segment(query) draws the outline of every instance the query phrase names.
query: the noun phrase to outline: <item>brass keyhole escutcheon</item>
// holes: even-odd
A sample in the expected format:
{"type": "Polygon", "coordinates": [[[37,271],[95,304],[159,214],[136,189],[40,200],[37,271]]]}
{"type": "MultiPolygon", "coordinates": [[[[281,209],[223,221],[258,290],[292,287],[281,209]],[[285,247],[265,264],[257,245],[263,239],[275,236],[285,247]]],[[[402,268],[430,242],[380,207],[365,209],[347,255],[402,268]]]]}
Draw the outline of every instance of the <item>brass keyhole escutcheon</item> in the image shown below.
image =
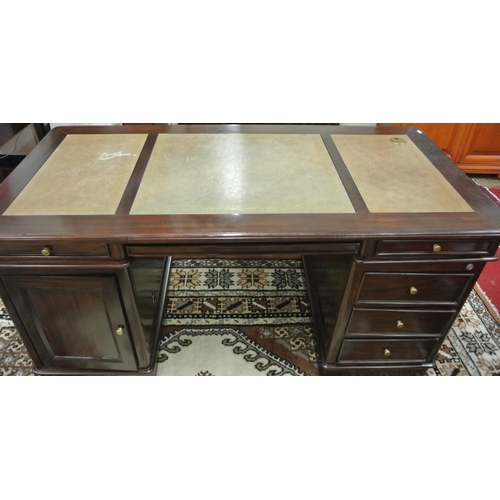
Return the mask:
{"type": "Polygon", "coordinates": [[[402,145],[406,144],[406,140],[403,139],[399,137],[391,137],[389,140],[390,142],[398,145],[402,145]]]}
{"type": "Polygon", "coordinates": [[[391,356],[392,353],[391,352],[388,348],[385,348],[384,351],[384,356],[387,357],[391,356]]]}
{"type": "Polygon", "coordinates": [[[412,286],[411,288],[410,286],[410,294],[412,295],[416,295],[418,293],[418,289],[417,288],[412,286]]]}
{"type": "Polygon", "coordinates": [[[441,246],[438,244],[434,244],[433,247],[433,251],[436,252],[436,253],[441,251],[441,246]]]}
{"type": "Polygon", "coordinates": [[[404,327],[404,323],[400,320],[397,320],[396,324],[397,328],[403,329],[402,328],[404,327]]]}
{"type": "Polygon", "coordinates": [[[41,254],[44,256],[48,256],[52,255],[52,251],[50,247],[46,246],[41,250],[41,254]]]}
{"type": "Polygon", "coordinates": [[[121,325],[117,328],[116,333],[116,334],[120,336],[123,335],[124,331],[124,326],[121,325]]]}

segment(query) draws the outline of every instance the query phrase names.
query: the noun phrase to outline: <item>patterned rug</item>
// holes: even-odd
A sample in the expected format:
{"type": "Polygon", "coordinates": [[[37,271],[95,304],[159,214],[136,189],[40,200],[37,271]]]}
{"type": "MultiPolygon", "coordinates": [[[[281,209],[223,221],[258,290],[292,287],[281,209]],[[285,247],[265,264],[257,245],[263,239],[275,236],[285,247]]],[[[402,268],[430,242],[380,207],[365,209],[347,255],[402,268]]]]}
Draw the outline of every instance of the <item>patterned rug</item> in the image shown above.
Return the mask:
{"type": "Polygon", "coordinates": [[[33,363],[28,353],[26,348],[13,324],[7,311],[3,303],[0,298],[0,375],[33,375],[33,363]]]}
{"type": "MultiPolygon", "coordinates": [[[[318,375],[313,327],[301,260],[265,260],[187,259],[174,261],[169,286],[169,296],[165,311],[165,334],[160,343],[157,375],[197,375],[202,376],[223,375],[262,376],[318,375]]],[[[454,375],[500,375],[500,324],[494,310],[477,286],[469,297],[448,335],[436,359],[436,368],[428,371],[429,376],[454,375]]],[[[0,303],[0,375],[32,375],[32,362],[4,306],[0,303]]]]}
{"type": "MultiPolygon", "coordinates": [[[[483,293],[488,297],[488,300],[494,307],[498,316],[500,309],[500,260],[487,263],[478,281],[478,285],[483,293]]],[[[483,191],[500,207],[500,189],[494,188],[487,188],[483,186],[480,186],[483,191]]]]}
{"type": "Polygon", "coordinates": [[[160,344],[158,375],[170,375],[179,373],[188,375],[291,375],[318,374],[313,330],[304,274],[300,260],[241,260],[208,259],[204,260],[180,260],[174,261],[169,286],[169,296],[165,313],[166,335],[160,344]]]}

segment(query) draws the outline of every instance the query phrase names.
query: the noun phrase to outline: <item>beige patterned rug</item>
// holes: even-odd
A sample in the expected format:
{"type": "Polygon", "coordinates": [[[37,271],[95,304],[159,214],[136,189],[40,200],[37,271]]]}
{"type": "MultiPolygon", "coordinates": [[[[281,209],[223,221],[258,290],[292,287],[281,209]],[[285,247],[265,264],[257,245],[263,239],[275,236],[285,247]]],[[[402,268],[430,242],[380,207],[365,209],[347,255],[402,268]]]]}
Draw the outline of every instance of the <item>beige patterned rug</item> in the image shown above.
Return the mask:
{"type": "MultiPolygon", "coordinates": [[[[165,328],[158,355],[158,376],[188,375],[211,376],[276,376],[317,375],[315,343],[305,279],[300,260],[268,260],[184,259],[173,262],[164,322],[165,328]]],[[[429,376],[453,375],[466,376],[500,375],[500,322],[484,294],[477,286],[469,297],[448,335],[436,359],[436,368],[428,371],[429,376]]],[[[32,375],[32,362],[4,306],[0,302],[0,375],[32,375]]]]}

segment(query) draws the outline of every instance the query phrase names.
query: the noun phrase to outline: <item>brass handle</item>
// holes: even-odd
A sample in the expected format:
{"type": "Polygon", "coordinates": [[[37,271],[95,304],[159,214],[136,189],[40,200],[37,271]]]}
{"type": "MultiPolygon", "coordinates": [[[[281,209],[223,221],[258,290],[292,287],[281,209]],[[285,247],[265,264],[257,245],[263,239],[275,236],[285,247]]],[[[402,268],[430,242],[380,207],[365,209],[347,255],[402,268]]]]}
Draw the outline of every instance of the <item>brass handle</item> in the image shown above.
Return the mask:
{"type": "Polygon", "coordinates": [[[433,247],[433,251],[436,252],[436,253],[441,251],[441,246],[438,244],[434,244],[433,247]]]}
{"type": "Polygon", "coordinates": [[[412,286],[411,288],[410,286],[410,294],[412,295],[416,295],[418,293],[418,289],[417,288],[412,286]]]}
{"type": "Polygon", "coordinates": [[[52,251],[50,247],[47,246],[42,249],[41,254],[44,256],[50,256],[52,253],[52,251]]]}
{"type": "Polygon", "coordinates": [[[400,329],[404,327],[404,323],[400,320],[397,320],[396,324],[397,328],[401,328],[400,329]]]}
{"type": "Polygon", "coordinates": [[[157,289],[153,289],[152,292],[152,297],[151,295],[152,303],[155,304],[156,304],[158,297],[158,291],[157,289]]]}
{"type": "Polygon", "coordinates": [[[384,351],[384,356],[387,357],[391,356],[392,353],[391,352],[388,348],[385,348],[384,351]]]}
{"type": "Polygon", "coordinates": [[[123,335],[124,331],[124,327],[123,326],[119,326],[117,330],[116,329],[116,334],[120,336],[123,335]]]}

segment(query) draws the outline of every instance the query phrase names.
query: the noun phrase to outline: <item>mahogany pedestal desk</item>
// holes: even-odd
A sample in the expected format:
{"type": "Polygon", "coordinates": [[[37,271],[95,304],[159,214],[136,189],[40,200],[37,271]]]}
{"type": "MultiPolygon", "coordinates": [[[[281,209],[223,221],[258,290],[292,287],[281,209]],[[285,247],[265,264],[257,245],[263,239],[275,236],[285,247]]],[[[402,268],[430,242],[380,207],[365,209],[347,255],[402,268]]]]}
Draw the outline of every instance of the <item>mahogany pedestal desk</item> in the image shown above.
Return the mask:
{"type": "Polygon", "coordinates": [[[171,260],[177,258],[302,258],[309,290],[322,374],[348,374],[423,373],[432,365],[438,349],[487,261],[495,259],[500,237],[500,209],[418,128],[306,126],[136,126],[114,127],[65,127],[53,129],[0,187],[0,294],[34,361],[36,374],[154,374],[171,260]]]}

